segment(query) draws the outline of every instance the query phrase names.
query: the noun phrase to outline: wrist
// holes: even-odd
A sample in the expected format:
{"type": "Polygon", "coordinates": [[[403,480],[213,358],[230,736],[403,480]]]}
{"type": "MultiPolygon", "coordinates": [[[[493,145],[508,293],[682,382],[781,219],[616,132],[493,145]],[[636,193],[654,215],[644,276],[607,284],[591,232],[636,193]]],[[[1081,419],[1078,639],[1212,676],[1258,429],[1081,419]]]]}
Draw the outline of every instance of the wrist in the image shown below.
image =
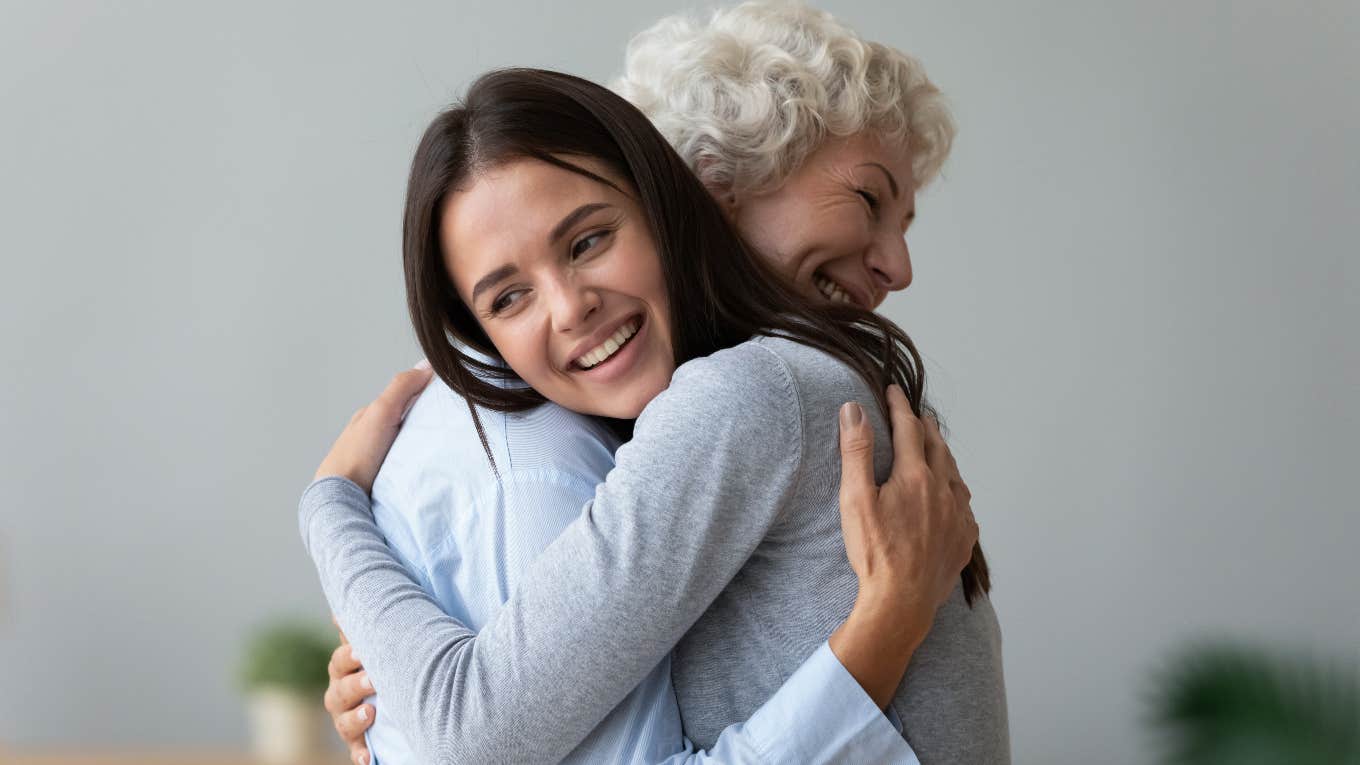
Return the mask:
{"type": "Polygon", "coordinates": [[[858,633],[874,635],[882,650],[888,653],[910,656],[924,639],[932,626],[935,610],[919,598],[904,598],[900,594],[894,597],[884,593],[862,588],[846,621],[846,625],[852,625],[858,633]]]}
{"type": "Polygon", "coordinates": [[[932,626],[937,608],[923,590],[903,587],[901,583],[907,579],[903,577],[892,577],[886,585],[862,580],[850,617],[883,634],[892,635],[896,640],[910,644],[912,651],[922,641],[932,626]]]}
{"type": "Polygon", "coordinates": [[[880,708],[884,708],[893,698],[912,656],[929,630],[933,612],[928,619],[921,619],[921,609],[915,607],[903,608],[901,601],[894,604],[874,596],[858,598],[849,616],[831,635],[828,642],[834,655],[880,708]]]}

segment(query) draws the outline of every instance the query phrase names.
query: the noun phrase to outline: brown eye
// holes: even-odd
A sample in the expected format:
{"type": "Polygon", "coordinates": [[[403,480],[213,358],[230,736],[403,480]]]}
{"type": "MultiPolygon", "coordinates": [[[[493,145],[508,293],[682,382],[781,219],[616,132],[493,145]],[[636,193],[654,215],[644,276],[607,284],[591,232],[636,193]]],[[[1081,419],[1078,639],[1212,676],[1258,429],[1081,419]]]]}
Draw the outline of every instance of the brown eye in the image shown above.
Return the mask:
{"type": "Polygon", "coordinates": [[[609,232],[605,231],[599,231],[591,234],[579,240],[573,244],[571,252],[571,257],[575,259],[580,257],[595,246],[598,242],[607,236],[609,232]]]}
{"type": "Polygon", "coordinates": [[[519,298],[524,292],[524,290],[511,290],[498,296],[491,304],[491,311],[493,315],[501,312],[511,307],[518,302],[519,298]]]}

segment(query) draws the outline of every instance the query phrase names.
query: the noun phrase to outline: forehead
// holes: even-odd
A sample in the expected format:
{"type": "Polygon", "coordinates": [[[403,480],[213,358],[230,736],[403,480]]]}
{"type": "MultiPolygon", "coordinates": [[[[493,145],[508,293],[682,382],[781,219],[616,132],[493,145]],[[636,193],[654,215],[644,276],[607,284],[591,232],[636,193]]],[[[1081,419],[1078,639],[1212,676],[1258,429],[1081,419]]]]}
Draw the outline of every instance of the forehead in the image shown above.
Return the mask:
{"type": "MultiPolygon", "coordinates": [[[[559,221],[582,204],[600,202],[621,206],[628,203],[628,198],[613,188],[581,174],[537,159],[518,159],[480,172],[461,188],[451,193],[444,204],[439,234],[446,266],[461,293],[483,272],[507,263],[518,264],[535,254],[549,250],[548,234],[559,221]]],[[[570,158],[571,163],[618,183],[599,162],[584,158],[570,158]]]]}
{"type": "Polygon", "coordinates": [[[914,189],[916,185],[912,171],[912,156],[906,143],[885,140],[870,131],[845,138],[834,138],[827,141],[810,156],[807,162],[809,170],[844,172],[863,169],[879,172],[870,168],[861,168],[862,165],[876,163],[885,166],[900,185],[908,189],[914,189]]]}

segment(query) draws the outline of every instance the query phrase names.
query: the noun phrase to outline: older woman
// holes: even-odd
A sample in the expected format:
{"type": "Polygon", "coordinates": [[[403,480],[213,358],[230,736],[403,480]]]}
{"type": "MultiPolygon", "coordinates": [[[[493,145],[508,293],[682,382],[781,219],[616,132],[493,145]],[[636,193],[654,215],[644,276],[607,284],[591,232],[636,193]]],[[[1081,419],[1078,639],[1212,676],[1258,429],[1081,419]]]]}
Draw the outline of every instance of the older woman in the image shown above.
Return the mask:
{"type": "Polygon", "coordinates": [[[628,49],[624,74],[613,86],[648,116],[726,209],[744,237],[805,293],[874,309],[890,292],[908,287],[913,274],[904,235],[915,215],[915,193],[936,176],[949,151],[955,128],[941,95],[917,61],[890,47],[864,40],[824,12],[785,2],[751,2],[713,13],[707,24],[684,16],[668,17],[635,37],[628,49]]]}
{"type": "MultiPolygon", "coordinates": [[[[720,202],[740,231],[786,278],[811,297],[872,308],[911,282],[911,266],[904,235],[915,213],[915,191],[936,174],[948,150],[954,129],[938,93],[915,61],[887,47],[864,42],[825,13],[786,4],[751,3],[716,13],[707,26],[680,17],[665,19],[630,44],[625,75],[615,86],[652,120],[720,202]]],[[[359,702],[369,692],[357,662],[343,645],[336,653],[327,704],[357,760],[367,758],[363,737],[377,710],[359,702]]],[[[994,738],[969,753],[986,752],[987,762],[1004,760],[1005,718],[997,651],[978,660],[995,663],[996,681],[978,707],[989,711],[994,738]]],[[[933,731],[918,726],[912,739],[918,750],[929,753],[933,731]]]]}

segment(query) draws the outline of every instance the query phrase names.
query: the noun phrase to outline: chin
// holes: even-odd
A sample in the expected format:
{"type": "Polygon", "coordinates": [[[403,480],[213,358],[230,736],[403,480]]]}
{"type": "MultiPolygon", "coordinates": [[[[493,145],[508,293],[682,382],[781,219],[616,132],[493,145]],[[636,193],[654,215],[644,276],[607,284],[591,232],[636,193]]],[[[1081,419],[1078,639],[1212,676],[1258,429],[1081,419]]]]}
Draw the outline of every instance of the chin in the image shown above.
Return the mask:
{"type": "Polygon", "coordinates": [[[609,410],[599,413],[606,417],[629,420],[636,419],[651,401],[665,389],[666,385],[647,385],[615,395],[605,409],[609,410]]]}

